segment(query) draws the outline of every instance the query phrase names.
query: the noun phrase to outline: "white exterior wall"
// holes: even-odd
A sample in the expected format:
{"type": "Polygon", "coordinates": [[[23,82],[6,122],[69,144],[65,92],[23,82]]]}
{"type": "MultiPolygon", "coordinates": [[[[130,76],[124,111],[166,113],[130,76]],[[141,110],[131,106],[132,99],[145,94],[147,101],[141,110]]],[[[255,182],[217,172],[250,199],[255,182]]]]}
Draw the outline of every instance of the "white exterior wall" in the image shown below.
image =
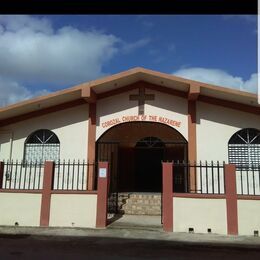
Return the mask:
{"type": "Polygon", "coordinates": [[[188,228],[194,228],[194,233],[207,233],[207,229],[211,227],[212,233],[223,234],[227,234],[227,228],[226,203],[226,199],[208,199],[186,198],[179,198],[173,197],[173,228],[174,232],[188,232],[188,228]]]}
{"type": "MultiPolygon", "coordinates": [[[[180,126],[170,126],[177,130],[188,140],[187,115],[187,101],[183,98],[177,97],[152,90],[146,89],[146,94],[155,94],[155,100],[149,101],[145,101],[145,114],[146,118],[138,121],[145,121],[160,122],[158,117],[162,117],[179,122],[180,122],[180,126]],[[149,116],[157,116],[156,120],[150,118],[149,116]]],[[[124,93],[109,97],[98,100],[97,105],[97,119],[96,140],[106,131],[115,125],[104,127],[101,125],[110,120],[115,119],[119,119],[120,123],[123,123],[122,116],[138,116],[138,101],[133,101],[129,100],[129,95],[134,94],[138,94],[138,88],[124,93]]]]}
{"type": "Polygon", "coordinates": [[[179,97],[171,95],[170,95],[160,92],[147,89],[145,94],[154,94],[155,96],[155,100],[151,101],[146,101],[145,108],[145,113],[149,115],[155,115],[164,117],[180,122],[180,127],[175,126],[175,127],[171,126],[174,128],[178,131],[184,136],[187,141],[188,139],[188,116],[187,118],[188,110],[188,103],[186,99],[179,97]]]}
{"type": "Polygon", "coordinates": [[[0,203],[1,207],[0,218],[0,225],[9,225],[14,226],[16,221],[20,226],[40,226],[40,220],[41,200],[42,194],[8,193],[0,192],[0,203]]]}
{"type": "Polygon", "coordinates": [[[54,132],[58,137],[60,141],[60,159],[63,160],[74,159],[87,160],[88,120],[88,105],[86,104],[51,113],[19,122],[14,124],[8,125],[6,127],[0,128],[0,160],[9,160],[7,159],[19,160],[23,159],[24,147],[24,143],[27,137],[33,132],[39,129],[48,129],[54,132]]]}
{"type": "Polygon", "coordinates": [[[260,200],[238,200],[238,231],[239,235],[252,235],[254,234],[254,230],[256,230],[260,233],[260,200]]]}
{"type": "Polygon", "coordinates": [[[231,109],[202,102],[197,102],[197,160],[203,160],[224,161],[228,162],[228,142],[232,135],[238,131],[244,128],[253,128],[260,129],[260,117],[254,114],[247,113],[240,111],[231,109]]]}
{"type": "Polygon", "coordinates": [[[50,219],[49,226],[54,226],[73,227],[71,226],[80,227],[89,227],[94,228],[96,225],[96,218],[97,198],[97,194],[54,194],[51,196],[50,219]]]}

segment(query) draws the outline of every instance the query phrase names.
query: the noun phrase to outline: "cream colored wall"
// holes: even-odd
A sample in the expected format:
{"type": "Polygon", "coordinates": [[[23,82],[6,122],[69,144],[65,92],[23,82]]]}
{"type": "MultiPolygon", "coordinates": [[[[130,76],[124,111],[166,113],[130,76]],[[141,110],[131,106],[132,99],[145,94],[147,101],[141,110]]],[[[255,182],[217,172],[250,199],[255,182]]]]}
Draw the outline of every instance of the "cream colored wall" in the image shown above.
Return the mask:
{"type": "Polygon", "coordinates": [[[177,130],[188,140],[188,119],[187,115],[188,111],[188,104],[186,99],[179,97],[171,95],[170,95],[160,92],[147,89],[146,92],[148,94],[154,94],[155,96],[155,100],[151,101],[146,101],[145,108],[146,114],[151,115],[156,115],[168,118],[182,123],[180,125],[178,128],[177,126],[173,127],[177,130]]]}
{"type": "Polygon", "coordinates": [[[202,102],[197,102],[197,160],[203,160],[224,161],[228,162],[228,142],[232,135],[236,132],[244,128],[255,128],[260,129],[260,116],[253,114],[243,112],[236,110],[230,109],[223,107],[209,104],[202,102]]]}
{"type": "Polygon", "coordinates": [[[207,229],[211,227],[212,233],[223,234],[227,234],[227,230],[226,203],[226,199],[207,199],[185,198],[179,198],[173,197],[173,228],[174,232],[188,232],[189,227],[194,228],[194,233],[207,233],[207,229]]]}
{"type": "MultiPolygon", "coordinates": [[[[169,119],[181,122],[180,127],[176,126],[171,126],[180,132],[186,139],[188,138],[187,119],[187,100],[177,97],[152,90],[146,89],[146,94],[155,94],[155,100],[145,102],[145,114],[146,118],[139,121],[159,121],[159,117],[165,117],[169,119]],[[155,120],[148,116],[157,116],[157,119],[155,120]]],[[[138,89],[130,91],[117,95],[98,100],[97,105],[97,119],[96,140],[106,131],[114,125],[107,127],[101,126],[106,122],[113,119],[119,119],[118,123],[123,123],[122,116],[138,116],[138,101],[133,101],[129,100],[129,95],[134,94],[138,94],[138,89]]]]}
{"type": "Polygon", "coordinates": [[[12,149],[11,151],[12,145],[13,135],[12,131],[8,131],[0,130],[0,154],[1,158],[10,159],[11,159],[11,157],[12,149]]]}
{"type": "Polygon", "coordinates": [[[54,194],[51,196],[50,219],[49,226],[65,226],[69,227],[73,226],[78,227],[92,227],[92,228],[96,226],[96,216],[97,198],[97,194],[78,194],[80,195],[72,194],[54,194]]]}
{"type": "MultiPolygon", "coordinates": [[[[48,129],[54,132],[58,137],[60,141],[60,160],[77,159],[83,160],[87,158],[87,148],[88,126],[88,104],[79,106],[33,118],[0,128],[0,131],[7,131],[12,134],[13,138],[12,153],[12,159],[17,160],[15,159],[21,160],[23,157],[24,147],[24,143],[27,137],[33,132],[39,129],[48,129]]],[[[10,140],[6,137],[0,144],[0,160],[9,159],[8,152],[10,140]]]]}
{"type": "Polygon", "coordinates": [[[238,200],[238,231],[239,235],[252,235],[254,234],[254,230],[258,230],[259,233],[260,231],[260,200],[238,200]]]}
{"type": "Polygon", "coordinates": [[[16,221],[20,226],[39,226],[40,224],[41,196],[41,194],[36,194],[14,193],[8,193],[0,192],[0,203],[1,207],[0,216],[0,225],[9,225],[14,226],[16,221]]]}

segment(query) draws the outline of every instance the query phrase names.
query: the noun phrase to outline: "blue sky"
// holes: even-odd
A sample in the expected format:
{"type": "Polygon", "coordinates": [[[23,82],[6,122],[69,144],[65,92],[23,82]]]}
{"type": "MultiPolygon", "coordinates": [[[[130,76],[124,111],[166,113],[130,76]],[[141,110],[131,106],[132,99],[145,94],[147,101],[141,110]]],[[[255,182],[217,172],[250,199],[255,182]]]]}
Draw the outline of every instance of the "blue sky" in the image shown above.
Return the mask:
{"type": "Polygon", "coordinates": [[[184,77],[252,92],[257,92],[257,16],[241,15],[118,15],[58,15],[56,16],[0,16],[0,102],[1,106],[68,87],[76,84],[112,74],[138,66],[184,77]]]}

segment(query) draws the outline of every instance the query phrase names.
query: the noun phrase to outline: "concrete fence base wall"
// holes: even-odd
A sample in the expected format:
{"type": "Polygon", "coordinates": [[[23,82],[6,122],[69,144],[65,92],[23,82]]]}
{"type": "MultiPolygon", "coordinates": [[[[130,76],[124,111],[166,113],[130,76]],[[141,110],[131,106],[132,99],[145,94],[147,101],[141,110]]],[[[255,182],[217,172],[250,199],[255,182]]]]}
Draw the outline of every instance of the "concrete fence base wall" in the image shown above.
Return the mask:
{"type": "Polygon", "coordinates": [[[97,199],[97,195],[93,194],[86,195],[80,194],[54,194],[51,196],[50,215],[50,219],[49,226],[78,227],[87,227],[94,228],[96,225],[97,199]]]}
{"type": "Polygon", "coordinates": [[[260,200],[238,200],[238,231],[239,235],[253,235],[255,230],[257,230],[260,234],[260,200]]]}
{"type": "Polygon", "coordinates": [[[186,198],[174,198],[173,203],[173,228],[174,232],[188,232],[189,228],[193,228],[195,233],[207,233],[209,227],[212,233],[223,234],[227,234],[227,229],[226,218],[227,220],[226,211],[226,199],[208,199],[186,198]]]}
{"type": "Polygon", "coordinates": [[[16,222],[20,226],[40,226],[40,220],[41,202],[42,194],[14,193],[8,193],[0,192],[0,205],[1,209],[0,214],[0,225],[9,225],[14,226],[16,222]]]}
{"type": "MultiPolygon", "coordinates": [[[[92,228],[96,227],[97,198],[97,194],[52,194],[51,196],[50,215],[49,226],[64,227],[88,227],[92,228]]],[[[1,209],[0,216],[0,225],[14,226],[16,223],[20,226],[40,226],[42,196],[42,194],[22,193],[0,192],[0,205],[1,209]]]]}

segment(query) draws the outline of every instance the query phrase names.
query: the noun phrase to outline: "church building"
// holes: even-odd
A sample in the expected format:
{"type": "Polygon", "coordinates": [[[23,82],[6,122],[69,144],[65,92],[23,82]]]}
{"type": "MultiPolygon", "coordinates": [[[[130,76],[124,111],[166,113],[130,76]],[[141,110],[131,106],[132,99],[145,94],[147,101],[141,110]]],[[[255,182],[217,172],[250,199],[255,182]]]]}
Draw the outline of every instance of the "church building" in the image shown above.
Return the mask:
{"type": "Polygon", "coordinates": [[[260,230],[260,109],[256,94],[208,84],[142,68],[135,68],[120,73],[4,107],[0,109],[0,225],[105,227],[108,222],[107,213],[150,215],[161,215],[164,230],[171,231],[228,234],[257,235],[260,230]]]}

